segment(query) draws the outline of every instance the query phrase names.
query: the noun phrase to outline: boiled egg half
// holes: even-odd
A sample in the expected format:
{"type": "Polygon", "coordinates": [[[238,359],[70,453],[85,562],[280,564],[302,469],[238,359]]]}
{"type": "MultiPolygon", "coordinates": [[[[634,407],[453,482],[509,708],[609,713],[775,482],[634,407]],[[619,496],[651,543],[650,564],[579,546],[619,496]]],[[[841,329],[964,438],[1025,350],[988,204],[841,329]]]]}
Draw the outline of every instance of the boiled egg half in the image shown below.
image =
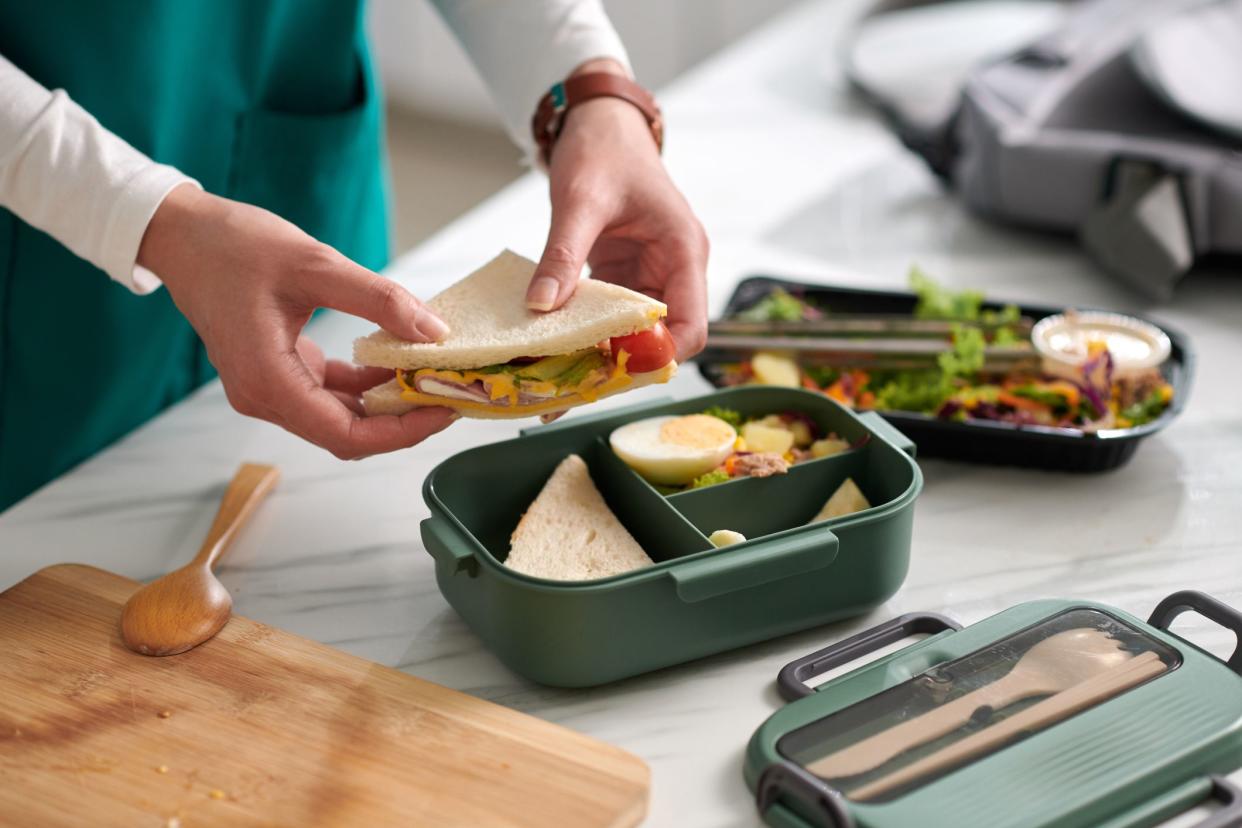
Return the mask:
{"type": "Polygon", "coordinates": [[[613,431],[609,438],[611,447],[618,457],[651,483],[668,486],[681,486],[721,465],[733,452],[737,434],[733,426],[714,416],[697,414],[684,416],[665,416],[649,418],[624,425],[613,431]]]}

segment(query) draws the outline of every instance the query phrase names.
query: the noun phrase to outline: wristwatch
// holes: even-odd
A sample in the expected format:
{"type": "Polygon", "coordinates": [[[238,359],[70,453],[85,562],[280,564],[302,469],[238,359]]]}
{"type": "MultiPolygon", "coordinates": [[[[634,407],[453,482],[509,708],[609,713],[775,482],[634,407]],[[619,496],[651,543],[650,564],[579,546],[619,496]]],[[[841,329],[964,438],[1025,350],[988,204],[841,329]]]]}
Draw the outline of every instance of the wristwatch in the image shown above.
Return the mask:
{"type": "Polygon", "coordinates": [[[593,72],[575,76],[554,85],[540,100],[532,120],[532,131],[544,165],[550,162],[551,151],[562,130],[566,114],[575,106],[588,100],[601,97],[614,97],[631,103],[643,114],[647,121],[658,149],[663,150],[663,125],[661,111],[650,93],[629,78],[608,72],[593,72]]]}

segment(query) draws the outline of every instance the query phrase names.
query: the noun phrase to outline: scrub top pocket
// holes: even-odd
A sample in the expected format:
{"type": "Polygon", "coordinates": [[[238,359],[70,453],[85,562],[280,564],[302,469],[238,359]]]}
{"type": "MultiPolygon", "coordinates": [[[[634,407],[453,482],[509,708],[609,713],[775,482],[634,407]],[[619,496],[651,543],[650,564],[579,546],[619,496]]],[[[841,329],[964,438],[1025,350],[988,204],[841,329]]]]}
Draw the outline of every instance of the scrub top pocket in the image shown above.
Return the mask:
{"type": "Polygon", "coordinates": [[[388,261],[387,201],[379,100],[368,62],[360,59],[359,95],[353,105],[342,111],[310,114],[254,109],[240,115],[228,187],[229,197],[269,209],[366,267],[378,269],[388,261]]]}

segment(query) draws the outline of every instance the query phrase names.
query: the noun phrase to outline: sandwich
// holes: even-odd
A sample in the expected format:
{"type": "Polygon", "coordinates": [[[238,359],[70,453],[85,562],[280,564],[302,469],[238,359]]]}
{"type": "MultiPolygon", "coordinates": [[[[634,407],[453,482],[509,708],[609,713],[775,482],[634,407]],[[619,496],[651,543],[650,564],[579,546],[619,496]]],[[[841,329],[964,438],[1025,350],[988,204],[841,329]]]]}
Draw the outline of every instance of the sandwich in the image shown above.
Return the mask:
{"type": "Polygon", "coordinates": [[[652,560],[610,510],[592,480],[586,464],[580,456],[571,454],[560,463],[520,520],[511,537],[511,547],[504,564],[512,570],[532,576],[558,580],[591,580],[615,575],[654,565],[652,560]]]}
{"type": "Polygon", "coordinates": [[[871,504],[853,480],[847,477],[811,521],[811,523],[851,514],[871,508],[871,504]]]}
{"type": "Polygon", "coordinates": [[[533,262],[507,250],[481,268],[429,300],[428,306],[450,326],[450,333],[439,343],[413,343],[379,330],[354,342],[354,358],[358,364],[392,369],[395,378],[363,394],[367,414],[400,414],[419,406],[444,406],[474,418],[515,418],[554,413],[644,385],[667,382],[676,372],[675,346],[661,320],[667,312],[665,304],[624,287],[590,279],[581,279],[573,296],[558,310],[540,314],[526,309],[525,294],[535,267],[533,262]]]}

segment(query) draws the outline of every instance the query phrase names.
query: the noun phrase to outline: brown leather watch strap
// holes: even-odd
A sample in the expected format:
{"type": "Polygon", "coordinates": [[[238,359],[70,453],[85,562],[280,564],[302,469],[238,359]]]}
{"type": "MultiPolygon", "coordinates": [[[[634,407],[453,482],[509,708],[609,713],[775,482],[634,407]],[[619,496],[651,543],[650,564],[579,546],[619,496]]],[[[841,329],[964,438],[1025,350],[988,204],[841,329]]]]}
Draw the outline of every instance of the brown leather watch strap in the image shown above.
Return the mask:
{"type": "Polygon", "coordinates": [[[562,130],[566,114],[576,105],[588,100],[601,97],[615,97],[629,102],[642,112],[648,123],[659,150],[663,148],[663,127],[661,111],[650,93],[633,81],[621,75],[605,72],[594,72],[575,76],[555,85],[540,100],[532,120],[532,131],[545,166],[550,160],[551,150],[562,130]]]}

